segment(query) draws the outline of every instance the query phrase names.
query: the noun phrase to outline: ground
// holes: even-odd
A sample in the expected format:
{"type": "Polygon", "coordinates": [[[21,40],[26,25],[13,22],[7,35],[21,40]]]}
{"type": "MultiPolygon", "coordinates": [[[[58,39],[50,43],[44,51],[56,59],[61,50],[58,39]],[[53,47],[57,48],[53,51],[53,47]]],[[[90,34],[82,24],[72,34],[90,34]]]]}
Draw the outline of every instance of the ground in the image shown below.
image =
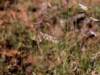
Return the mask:
{"type": "Polygon", "coordinates": [[[99,22],[100,16],[99,17],[100,10],[100,4],[99,6],[100,0],[0,0],[0,75],[100,75],[100,46],[99,48],[100,42],[100,20],[99,22]],[[87,9],[83,7],[86,5],[87,9]],[[79,5],[80,2],[82,6],[79,5]]]}

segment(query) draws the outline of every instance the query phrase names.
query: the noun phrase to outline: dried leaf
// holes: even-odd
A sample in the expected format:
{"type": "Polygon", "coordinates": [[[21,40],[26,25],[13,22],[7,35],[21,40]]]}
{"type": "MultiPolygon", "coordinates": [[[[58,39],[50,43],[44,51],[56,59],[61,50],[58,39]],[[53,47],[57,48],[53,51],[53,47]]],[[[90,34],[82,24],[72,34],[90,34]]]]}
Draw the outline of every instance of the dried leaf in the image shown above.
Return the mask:
{"type": "Polygon", "coordinates": [[[79,5],[82,9],[86,11],[87,9],[88,11],[88,7],[86,5],[79,3],[79,5]]]}

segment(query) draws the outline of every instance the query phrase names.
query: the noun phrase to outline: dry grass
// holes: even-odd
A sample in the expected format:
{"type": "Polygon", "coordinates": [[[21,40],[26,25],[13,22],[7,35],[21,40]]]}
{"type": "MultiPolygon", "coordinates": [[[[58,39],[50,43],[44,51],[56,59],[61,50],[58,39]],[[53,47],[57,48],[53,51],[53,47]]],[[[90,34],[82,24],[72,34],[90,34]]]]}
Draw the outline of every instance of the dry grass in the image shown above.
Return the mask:
{"type": "Polygon", "coordinates": [[[100,33],[99,35],[100,30],[99,21],[95,21],[94,19],[90,18],[91,17],[97,18],[98,20],[100,19],[99,15],[100,11],[99,8],[100,6],[97,4],[99,0],[88,0],[92,2],[90,2],[79,0],[70,1],[66,2],[68,0],[43,0],[45,1],[39,0],[12,0],[9,0],[5,1],[0,1],[0,75],[100,75],[100,58],[99,60],[100,54],[100,48],[99,46],[100,42],[99,37],[100,39],[100,33]],[[87,5],[88,9],[89,10],[83,11],[78,4],[79,2],[87,5]]]}

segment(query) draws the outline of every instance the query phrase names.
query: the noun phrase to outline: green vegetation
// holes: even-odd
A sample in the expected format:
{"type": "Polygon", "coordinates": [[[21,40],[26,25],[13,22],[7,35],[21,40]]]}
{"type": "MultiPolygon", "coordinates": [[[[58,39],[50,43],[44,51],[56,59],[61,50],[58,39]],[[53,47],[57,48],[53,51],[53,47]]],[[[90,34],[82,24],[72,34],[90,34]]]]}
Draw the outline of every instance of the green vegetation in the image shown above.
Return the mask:
{"type": "Polygon", "coordinates": [[[98,20],[100,19],[99,15],[100,11],[100,5],[94,4],[93,3],[89,4],[85,2],[83,3],[86,3],[89,9],[85,11],[78,5],[78,1],[74,2],[69,1],[67,4],[63,5],[63,0],[42,0],[44,1],[38,0],[24,0],[14,0],[11,1],[9,0],[8,1],[8,5],[4,5],[7,1],[0,1],[1,6],[0,7],[0,75],[100,75],[100,58],[99,60],[100,54],[100,38],[100,33],[99,35],[100,30],[99,21],[95,21],[94,19],[90,18],[91,17],[97,18],[98,20]]]}

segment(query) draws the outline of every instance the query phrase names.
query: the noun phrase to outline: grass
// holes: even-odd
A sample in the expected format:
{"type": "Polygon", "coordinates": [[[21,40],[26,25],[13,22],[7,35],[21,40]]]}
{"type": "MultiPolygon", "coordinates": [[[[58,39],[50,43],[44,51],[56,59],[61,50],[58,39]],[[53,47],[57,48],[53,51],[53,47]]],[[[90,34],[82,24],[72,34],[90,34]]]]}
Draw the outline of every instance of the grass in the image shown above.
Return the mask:
{"type": "MultiPolygon", "coordinates": [[[[78,35],[77,37],[76,28],[75,26],[73,30],[72,29],[73,37],[69,36],[69,30],[68,32],[69,27],[64,28],[64,37],[60,36],[58,36],[58,38],[60,37],[59,43],[58,44],[52,43],[52,41],[47,40],[43,39],[41,43],[37,43],[40,41],[37,38],[38,34],[37,30],[33,27],[33,28],[26,28],[25,24],[23,21],[19,20],[15,23],[12,21],[14,21],[12,17],[10,17],[8,23],[4,23],[5,28],[0,30],[0,36],[1,40],[0,41],[0,45],[2,45],[4,50],[8,49],[12,49],[11,48],[19,51],[24,50],[31,54],[33,54],[32,55],[34,59],[34,68],[33,75],[99,75],[100,73],[100,58],[99,60],[100,55],[99,50],[100,50],[99,43],[100,40],[97,41],[97,43],[91,43],[86,45],[85,50],[86,51],[82,51],[82,47],[80,46],[82,39],[82,37],[78,35]],[[35,39],[34,40],[30,39],[32,38],[35,37],[35,39]],[[36,47],[38,46],[39,48],[36,47]],[[33,29],[33,31],[31,30],[33,29]],[[10,22],[12,23],[9,23],[10,22]]],[[[50,19],[48,23],[55,25],[60,25],[59,19],[62,18],[66,20],[65,25],[68,25],[67,21],[74,13],[77,14],[77,13],[82,10],[77,6],[73,7],[67,7],[67,5],[64,7],[61,6],[61,2],[57,0],[44,0],[58,7],[59,10],[53,11],[52,8],[48,8],[44,11],[48,11],[47,15],[49,18],[49,14],[51,17],[52,15],[57,18],[57,20],[56,24],[54,24],[52,23],[52,19],[50,19]]],[[[89,9],[94,12],[92,14],[87,12],[86,17],[92,16],[99,19],[99,12],[100,12],[99,8],[100,6],[92,5],[94,6],[88,6],[93,8],[89,9]]],[[[45,32],[48,32],[52,34],[52,33],[49,29],[46,22],[47,18],[42,18],[44,21],[45,22],[41,24],[44,26],[43,30],[41,27],[39,28],[45,32]]],[[[0,73],[6,70],[8,66],[3,63],[3,58],[1,55],[1,59],[0,64],[1,64],[0,69],[0,73]]],[[[100,27],[98,27],[97,32],[99,32],[99,29],[100,27]]],[[[17,75],[21,75],[19,72],[17,75]]],[[[5,11],[8,9],[4,8],[5,11]]],[[[33,16],[32,16],[33,18],[35,17],[33,16]]],[[[54,28],[54,26],[51,27],[54,28]]],[[[100,37],[96,38],[99,39],[99,38],[100,37]]],[[[2,73],[0,74],[4,75],[2,73]]],[[[35,19],[37,19],[36,17],[35,19]]],[[[76,23],[75,25],[77,25],[76,23]]]]}

